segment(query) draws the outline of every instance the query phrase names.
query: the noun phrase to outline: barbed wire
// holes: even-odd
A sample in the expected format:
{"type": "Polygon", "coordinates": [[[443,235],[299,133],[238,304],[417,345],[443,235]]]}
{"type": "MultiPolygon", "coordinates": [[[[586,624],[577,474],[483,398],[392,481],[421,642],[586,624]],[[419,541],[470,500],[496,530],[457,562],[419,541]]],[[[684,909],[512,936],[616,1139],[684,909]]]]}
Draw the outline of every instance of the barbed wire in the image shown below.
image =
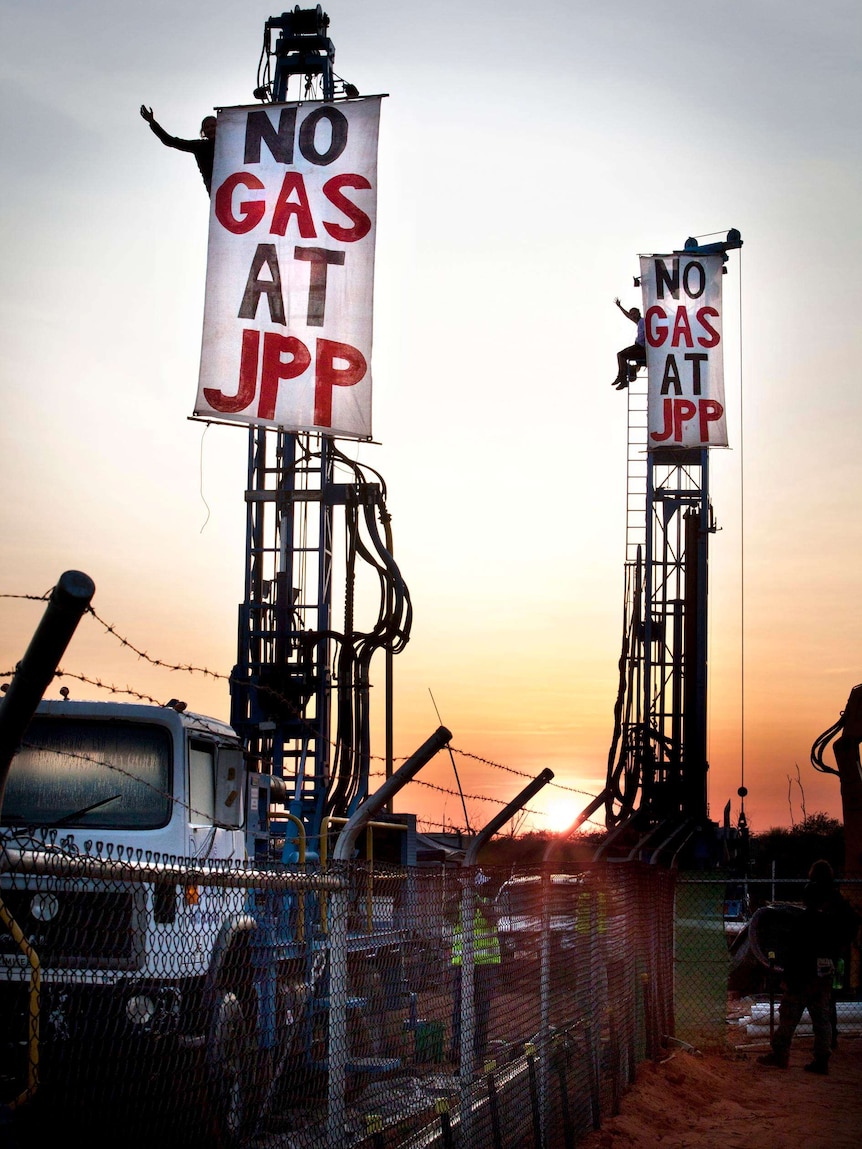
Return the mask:
{"type": "MultiPolygon", "coordinates": [[[[151,791],[160,798],[179,808],[190,816],[198,816],[202,825],[210,825],[214,832],[218,825],[211,823],[210,816],[182,800],[175,795],[121,766],[100,757],[80,751],[65,751],[56,746],[46,747],[25,740],[22,744],[22,749],[51,754],[75,762],[100,767],[124,777],[135,784],[151,791]]],[[[423,832],[435,832],[435,823],[417,819],[417,827],[423,832]],[[420,829],[421,824],[427,825],[427,831],[420,829]]],[[[202,852],[196,857],[206,860],[214,844],[214,836],[203,847],[202,852]]],[[[472,800],[483,801],[503,805],[499,800],[479,795],[464,795],[472,800]]],[[[448,793],[452,792],[414,778],[413,783],[448,793]]],[[[306,842],[318,845],[323,835],[308,835],[306,842]]],[[[523,813],[541,817],[541,812],[525,807],[523,813]]],[[[95,831],[109,827],[92,826],[95,831]]],[[[457,830],[458,834],[470,832],[457,830]]],[[[275,821],[280,816],[276,812],[275,821]]],[[[244,861],[250,860],[245,856],[244,861]]]]}
{"type": "MultiPolygon", "coordinates": [[[[167,703],[152,696],[129,687],[120,687],[80,673],[73,672],[58,668],[55,672],[55,677],[60,678],[66,677],[91,685],[115,695],[122,694],[163,708],[167,703]]],[[[414,783],[453,797],[462,797],[466,800],[490,802],[502,806],[506,805],[506,801],[488,796],[463,793],[419,779],[412,779],[414,783]]],[[[516,776],[532,779],[531,774],[452,746],[452,751],[461,756],[516,776]]],[[[592,797],[588,791],[552,780],[548,785],[566,791],[592,797]]],[[[387,760],[382,756],[370,754],[370,760],[382,762],[387,760]]],[[[15,671],[0,671],[0,677],[10,677],[15,671]]],[[[396,756],[394,761],[401,762],[406,761],[409,756],[396,756]]],[[[383,777],[382,771],[370,775],[374,777],[383,777]]],[[[526,811],[538,815],[538,811],[526,811]]],[[[330,747],[336,744],[330,741],[330,747]]]]}
{"type": "MultiPolygon", "coordinates": [[[[90,605],[86,610],[103,628],[107,634],[148,664],[168,671],[202,675],[231,684],[235,680],[233,675],[188,663],[174,663],[152,656],[121,633],[114,624],[107,622],[90,605]]],[[[54,676],[71,678],[114,694],[123,694],[161,707],[167,704],[128,686],[123,688],[74,672],[57,669],[54,676]]],[[[450,744],[451,751],[464,758],[518,777],[532,780],[534,776],[528,772],[504,764],[450,744]]],[[[505,806],[505,801],[483,795],[464,794],[420,779],[413,779],[414,783],[450,796],[505,806]]],[[[583,789],[553,780],[547,784],[556,789],[592,798],[593,794],[583,789]]],[[[0,598],[44,601],[50,597],[51,591],[43,595],[0,594],[0,598]]],[[[294,706],[290,700],[270,690],[269,694],[278,701],[294,706]]],[[[369,760],[382,762],[387,760],[382,756],[371,754],[369,760]]],[[[15,671],[0,672],[0,677],[10,677],[15,671]]],[[[394,761],[405,762],[408,756],[397,756],[394,761]]],[[[528,810],[524,811],[540,817],[539,812],[528,810]]],[[[329,746],[335,749],[336,743],[329,739],[329,746]]]]}
{"type": "MultiPolygon", "coordinates": [[[[194,807],[190,803],[182,801],[179,797],[128,769],[108,760],[80,751],[67,751],[55,746],[46,747],[26,740],[22,744],[22,749],[55,755],[70,761],[96,766],[124,777],[135,784],[151,791],[174,806],[180,807],[190,815],[196,815],[204,825],[210,824],[210,816],[194,807]]],[[[410,783],[453,796],[458,796],[455,792],[414,777],[410,783]]],[[[501,806],[505,805],[504,801],[483,795],[463,795],[471,801],[481,801],[501,806]]],[[[525,806],[521,812],[536,817],[544,817],[543,813],[525,806]]],[[[310,835],[306,840],[312,843],[318,841],[322,835],[310,835]]],[[[278,821],[278,813],[273,816],[278,821]]],[[[380,774],[372,774],[375,778],[380,774]]]]}
{"type": "MultiPolygon", "coordinates": [[[[466,800],[473,801],[479,801],[498,805],[502,807],[508,804],[507,801],[490,796],[461,793],[414,776],[406,785],[417,785],[454,797],[462,797],[466,800]]],[[[522,812],[532,814],[536,816],[543,816],[541,812],[524,807],[522,812]]],[[[383,777],[382,772],[372,772],[368,777],[383,777]]]]}
{"type": "MultiPolygon", "coordinates": [[[[480,756],[474,753],[451,746],[452,751],[462,756],[511,774],[532,780],[534,776],[528,772],[514,768],[480,756]]],[[[590,797],[595,797],[590,792],[582,789],[551,780],[547,785],[590,797]]]]}
{"type": "Polygon", "coordinates": [[[138,647],[128,639],[119,633],[115,626],[107,622],[90,606],[88,611],[104,629],[124,647],[129,649],[140,658],[154,666],[176,672],[193,673],[199,673],[218,680],[231,681],[231,675],[190,664],[173,664],[161,659],[153,657],[138,647]]]}

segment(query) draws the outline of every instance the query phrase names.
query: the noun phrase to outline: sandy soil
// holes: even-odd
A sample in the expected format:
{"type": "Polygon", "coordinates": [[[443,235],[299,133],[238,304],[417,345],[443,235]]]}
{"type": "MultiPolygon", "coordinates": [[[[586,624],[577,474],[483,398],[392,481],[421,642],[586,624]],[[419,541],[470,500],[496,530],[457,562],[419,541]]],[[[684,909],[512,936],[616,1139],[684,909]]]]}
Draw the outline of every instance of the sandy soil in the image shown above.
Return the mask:
{"type": "Polygon", "coordinates": [[[811,1038],[798,1037],[793,1043],[790,1068],[785,1071],[760,1066],[755,1059],[764,1050],[693,1053],[680,1049],[661,1062],[641,1064],[635,1084],[623,1098],[620,1115],[605,1120],[603,1128],[579,1141],[579,1149],[762,1149],[857,1149],[862,1145],[862,1038],[845,1037],[831,1058],[829,1076],[821,1077],[803,1071],[811,1055],[811,1038]]]}

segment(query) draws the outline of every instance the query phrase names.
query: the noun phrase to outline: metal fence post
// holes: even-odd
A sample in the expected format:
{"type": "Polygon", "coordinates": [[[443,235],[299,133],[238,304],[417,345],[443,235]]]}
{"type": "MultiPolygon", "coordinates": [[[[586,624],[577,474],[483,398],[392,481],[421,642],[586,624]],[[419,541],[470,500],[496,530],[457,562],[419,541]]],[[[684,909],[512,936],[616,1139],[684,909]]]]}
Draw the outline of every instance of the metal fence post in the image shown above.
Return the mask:
{"type": "Polygon", "coordinates": [[[543,856],[542,883],[542,912],[540,962],[540,1017],[539,1080],[543,1137],[547,1142],[548,1104],[551,1063],[549,1050],[550,1032],[551,966],[551,923],[550,900],[552,889],[551,875],[553,863],[558,851],[599,808],[606,801],[608,792],[605,788],[579,814],[567,829],[549,840],[543,856]]]}
{"type": "Polygon", "coordinates": [[[543,1142],[547,1143],[547,1122],[549,1109],[550,1037],[551,965],[551,903],[552,887],[550,863],[547,859],[543,864],[541,876],[541,932],[540,955],[540,1019],[539,1042],[539,1092],[543,1142]]]}
{"type": "Polygon", "coordinates": [[[339,1149],[344,1143],[346,1106],[345,1098],[348,1054],[348,1023],[347,1010],[348,988],[347,965],[348,920],[350,896],[346,864],[337,862],[336,869],[343,877],[343,884],[331,895],[329,911],[329,992],[330,1003],[328,1041],[328,1110],[327,1143],[330,1149],[339,1149]]]}
{"type": "MultiPolygon", "coordinates": [[[[472,881],[467,881],[462,892],[461,921],[462,952],[461,961],[461,1045],[460,1068],[460,1119],[461,1145],[468,1147],[471,1141],[471,1105],[470,1088],[474,1071],[475,1004],[474,999],[475,975],[475,938],[474,934],[475,894],[472,881]]],[[[504,825],[541,789],[555,777],[551,770],[545,769],[534,779],[502,810],[479,831],[465,854],[463,868],[472,876],[481,848],[504,825]]]]}

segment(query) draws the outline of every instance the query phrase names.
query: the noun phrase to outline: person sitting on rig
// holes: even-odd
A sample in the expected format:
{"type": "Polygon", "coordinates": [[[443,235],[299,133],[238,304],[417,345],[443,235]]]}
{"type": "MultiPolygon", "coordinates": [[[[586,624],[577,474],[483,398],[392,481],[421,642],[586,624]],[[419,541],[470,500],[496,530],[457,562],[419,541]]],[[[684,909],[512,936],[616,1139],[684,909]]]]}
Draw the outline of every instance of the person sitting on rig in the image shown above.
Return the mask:
{"type": "Polygon", "coordinates": [[[619,310],[637,326],[635,343],[619,351],[617,355],[618,369],[617,376],[611,385],[623,390],[636,376],[638,368],[646,365],[645,338],[645,326],[640,310],[636,307],[626,310],[621,304],[618,297],[614,301],[619,310]]]}
{"type": "Polygon", "coordinates": [[[194,155],[208,193],[211,194],[211,188],[217,120],[215,116],[209,115],[202,120],[199,140],[189,140],[171,136],[155,120],[152,109],[142,105],[139,112],[153,132],[165,145],[194,155]]]}

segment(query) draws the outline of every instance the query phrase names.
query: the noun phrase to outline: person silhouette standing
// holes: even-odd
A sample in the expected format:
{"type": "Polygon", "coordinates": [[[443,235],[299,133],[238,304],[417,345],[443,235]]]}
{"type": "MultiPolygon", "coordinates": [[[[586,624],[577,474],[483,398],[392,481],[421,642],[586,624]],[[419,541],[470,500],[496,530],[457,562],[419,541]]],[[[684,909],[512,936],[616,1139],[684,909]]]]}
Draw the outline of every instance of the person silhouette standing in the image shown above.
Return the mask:
{"type": "Polygon", "coordinates": [[[794,918],[790,947],[784,963],[784,989],[779,1008],[779,1024],[772,1040],[772,1052],[758,1058],[760,1064],[783,1069],[788,1069],[791,1042],[804,1010],[808,1009],[814,1036],[813,1060],[803,1067],[809,1073],[827,1075],[833,1038],[832,1011],[833,980],[836,962],[843,946],[852,940],[858,928],[857,915],[836,888],[831,867],[827,861],[819,860],[812,865],[803,894],[803,910],[794,918]]]}

